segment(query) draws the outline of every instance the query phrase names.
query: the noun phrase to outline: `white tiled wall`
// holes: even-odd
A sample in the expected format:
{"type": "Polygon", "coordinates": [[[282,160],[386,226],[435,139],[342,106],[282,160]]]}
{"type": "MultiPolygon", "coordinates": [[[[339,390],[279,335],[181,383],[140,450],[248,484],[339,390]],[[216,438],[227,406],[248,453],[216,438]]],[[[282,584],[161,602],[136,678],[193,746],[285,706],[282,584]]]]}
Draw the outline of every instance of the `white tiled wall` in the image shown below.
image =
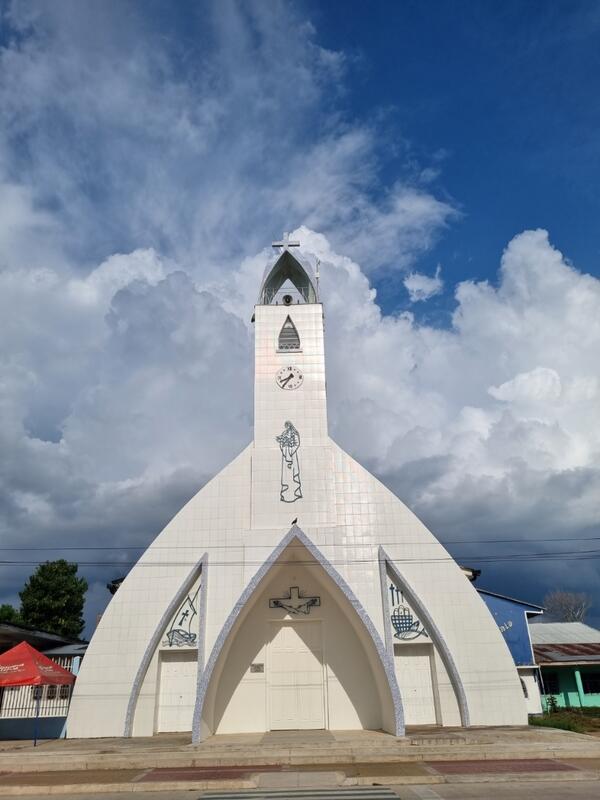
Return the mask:
{"type": "MultiPolygon", "coordinates": [[[[377,550],[382,544],[434,618],[462,677],[473,725],[523,724],[527,720],[522,690],[507,646],[479,596],[446,551],[406,506],[327,437],[327,426],[322,305],[312,305],[256,307],[255,442],[199,492],[170,522],[132,570],[109,605],[92,640],[76,684],[68,722],[68,737],[121,736],[134,679],[147,647],[165,610],[205,551],[209,559],[206,594],[206,657],[210,654],[225,621],[254,573],[288,532],[292,518],[346,580],[384,639],[384,624],[377,550]],[[281,455],[276,438],[289,418],[302,437],[299,452],[303,498],[289,504],[280,501],[281,455]],[[301,338],[301,352],[277,353],[277,337],[289,313],[301,338]],[[305,376],[301,388],[283,392],[275,383],[275,372],[289,363],[300,368],[305,376]]],[[[150,735],[153,731],[156,667],[152,662],[144,681],[134,724],[135,735],[150,735]]],[[[442,722],[447,725],[459,724],[456,700],[441,660],[434,657],[442,722]]],[[[204,720],[210,729],[214,720],[204,720]]]]}

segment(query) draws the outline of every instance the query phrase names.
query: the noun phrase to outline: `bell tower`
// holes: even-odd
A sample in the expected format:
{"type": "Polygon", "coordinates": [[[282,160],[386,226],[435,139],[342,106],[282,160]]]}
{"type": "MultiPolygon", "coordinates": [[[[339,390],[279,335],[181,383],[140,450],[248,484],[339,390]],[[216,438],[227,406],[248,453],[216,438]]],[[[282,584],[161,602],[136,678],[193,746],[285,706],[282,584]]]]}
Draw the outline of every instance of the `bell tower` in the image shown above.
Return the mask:
{"type": "Polygon", "coordinates": [[[318,280],[308,260],[302,256],[299,243],[290,241],[286,235],[283,240],[272,244],[276,252],[266,268],[254,314],[255,326],[255,375],[253,481],[253,527],[289,526],[291,520],[302,515],[301,523],[306,525],[308,509],[312,509],[310,516],[324,521],[332,516],[325,511],[326,477],[318,478],[321,462],[331,460],[328,435],[324,346],[323,309],[319,296],[318,280]],[[320,502],[320,512],[316,510],[315,502],[320,502]]]}

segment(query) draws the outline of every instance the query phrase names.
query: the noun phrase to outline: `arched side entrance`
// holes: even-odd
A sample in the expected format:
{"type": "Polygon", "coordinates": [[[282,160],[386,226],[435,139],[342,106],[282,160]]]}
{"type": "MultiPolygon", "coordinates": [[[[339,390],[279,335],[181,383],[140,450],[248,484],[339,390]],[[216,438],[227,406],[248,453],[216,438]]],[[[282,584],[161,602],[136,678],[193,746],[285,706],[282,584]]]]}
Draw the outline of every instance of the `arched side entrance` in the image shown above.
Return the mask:
{"type": "Polygon", "coordinates": [[[351,589],[318,549],[299,528],[294,526],[259,570],[240,598],[221,631],[200,681],[194,718],[193,740],[198,741],[210,734],[238,731],[257,731],[288,728],[384,729],[396,735],[404,734],[402,708],[392,662],[372,622],[351,589]]]}
{"type": "MultiPolygon", "coordinates": [[[[460,716],[461,725],[468,728],[470,724],[470,717],[466,694],[462,680],[451,653],[442,634],[430,614],[426,606],[394,562],[389,557],[383,547],[379,547],[380,574],[382,585],[382,594],[386,623],[390,616],[387,591],[387,575],[389,574],[401,589],[414,610],[427,630],[429,636],[438,653],[445,668],[453,689],[460,716]]],[[[389,653],[393,653],[393,646],[389,629],[389,625],[386,625],[386,644],[389,653]]]]}
{"type": "MultiPolygon", "coordinates": [[[[156,657],[160,642],[173,616],[193,585],[200,576],[201,580],[199,603],[200,612],[198,616],[197,643],[194,652],[194,660],[197,664],[197,672],[201,673],[204,661],[204,653],[206,593],[208,577],[208,554],[204,553],[200,560],[192,569],[175,594],[162,616],[154,632],[147,645],[139,665],[132,685],[127,708],[123,735],[130,738],[133,734],[134,724],[140,694],[150,666],[152,659],[156,657]]],[[[155,701],[151,702],[153,714],[155,701]]]]}

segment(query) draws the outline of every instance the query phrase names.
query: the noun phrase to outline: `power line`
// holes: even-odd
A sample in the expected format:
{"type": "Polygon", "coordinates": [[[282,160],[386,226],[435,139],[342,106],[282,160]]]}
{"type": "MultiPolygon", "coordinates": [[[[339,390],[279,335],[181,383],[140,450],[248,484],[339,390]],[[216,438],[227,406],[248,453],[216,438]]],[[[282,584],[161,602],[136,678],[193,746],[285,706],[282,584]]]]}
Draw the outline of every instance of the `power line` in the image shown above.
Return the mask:
{"type": "MultiPolygon", "coordinates": [[[[574,542],[593,541],[600,541],[600,536],[592,536],[588,537],[564,537],[542,538],[512,539],[487,539],[443,540],[425,541],[423,539],[415,540],[380,541],[371,546],[385,546],[398,544],[407,545],[436,545],[477,544],[486,545],[503,543],[532,544],[568,541],[574,542]]],[[[145,550],[151,547],[155,550],[168,550],[189,549],[198,545],[154,545],[150,544],[141,545],[122,545],[104,546],[76,545],[62,546],[0,547],[0,551],[13,552],[31,552],[46,551],[51,552],[74,551],[145,550]]],[[[262,548],[266,546],[264,544],[248,542],[240,544],[220,544],[215,547],[219,549],[262,548]]],[[[328,543],[319,546],[326,547],[332,547],[339,546],[339,543],[328,543]]],[[[303,545],[291,545],[289,547],[303,547],[303,545]]],[[[359,546],[370,546],[362,544],[359,546]]]]}
{"type": "MultiPolygon", "coordinates": [[[[600,550],[587,550],[585,551],[564,551],[556,553],[511,554],[492,556],[468,556],[474,561],[481,563],[498,563],[517,559],[521,561],[576,560],[594,560],[600,558],[600,550]]],[[[321,566],[319,562],[312,559],[308,560],[282,560],[277,558],[260,561],[249,561],[235,560],[225,561],[211,560],[208,566],[244,567],[254,566],[259,567],[265,564],[275,565],[312,566],[321,566]]],[[[116,567],[124,567],[137,565],[141,567],[188,567],[194,565],[194,561],[160,561],[155,562],[121,561],[78,561],[79,566],[116,567]]],[[[394,563],[405,564],[430,564],[450,562],[456,562],[457,558],[440,556],[436,558],[394,558],[394,563]]],[[[347,566],[353,564],[379,564],[379,558],[365,558],[361,559],[328,559],[329,564],[347,566]]],[[[38,566],[43,561],[7,560],[0,560],[0,566],[38,566]]]]}

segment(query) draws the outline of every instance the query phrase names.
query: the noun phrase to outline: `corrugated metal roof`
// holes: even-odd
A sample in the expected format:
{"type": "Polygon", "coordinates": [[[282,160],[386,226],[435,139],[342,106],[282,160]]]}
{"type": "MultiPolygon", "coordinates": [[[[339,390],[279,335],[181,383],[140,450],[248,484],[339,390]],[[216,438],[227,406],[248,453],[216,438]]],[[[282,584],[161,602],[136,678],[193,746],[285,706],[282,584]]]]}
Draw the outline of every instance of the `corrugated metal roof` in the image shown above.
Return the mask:
{"type": "Polygon", "coordinates": [[[537,664],[562,663],[600,663],[600,643],[580,643],[576,644],[539,644],[533,646],[535,659],[537,664]]]}
{"type": "Polygon", "coordinates": [[[51,656],[83,656],[89,644],[85,643],[80,643],[78,644],[66,645],[45,650],[44,651],[44,655],[51,656]]]}
{"type": "Polygon", "coordinates": [[[531,639],[533,644],[569,644],[592,643],[600,643],[600,631],[583,623],[577,622],[541,623],[533,620],[530,624],[531,639]]]}

